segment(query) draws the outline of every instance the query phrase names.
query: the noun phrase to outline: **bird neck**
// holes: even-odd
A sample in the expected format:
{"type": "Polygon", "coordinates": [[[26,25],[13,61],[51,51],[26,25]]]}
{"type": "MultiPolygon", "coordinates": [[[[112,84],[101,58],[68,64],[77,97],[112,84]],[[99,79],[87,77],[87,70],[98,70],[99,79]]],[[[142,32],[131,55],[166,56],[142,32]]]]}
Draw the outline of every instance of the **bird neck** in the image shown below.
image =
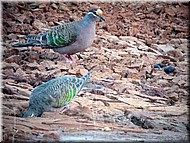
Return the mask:
{"type": "Polygon", "coordinates": [[[87,14],[86,14],[82,20],[82,24],[85,26],[87,26],[94,23],[95,25],[96,21],[96,18],[94,16],[87,14]]]}

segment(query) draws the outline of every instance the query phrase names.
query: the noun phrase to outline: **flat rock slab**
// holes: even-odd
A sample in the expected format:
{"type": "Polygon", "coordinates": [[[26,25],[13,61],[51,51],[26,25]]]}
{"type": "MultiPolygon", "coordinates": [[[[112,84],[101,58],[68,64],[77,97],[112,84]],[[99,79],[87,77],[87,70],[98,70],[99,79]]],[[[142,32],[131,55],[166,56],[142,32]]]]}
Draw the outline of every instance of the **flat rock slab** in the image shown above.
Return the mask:
{"type": "Polygon", "coordinates": [[[187,141],[188,139],[188,135],[186,134],[180,133],[182,134],[175,134],[175,132],[170,132],[168,131],[164,132],[161,134],[148,133],[148,136],[147,133],[134,133],[126,132],[128,133],[120,132],[111,132],[93,131],[87,131],[85,132],[66,132],[62,134],[60,140],[65,142],[74,141],[83,141],[81,142],[96,141],[114,142],[118,142],[135,141],[152,142],[157,141],[159,140],[160,142],[171,141],[187,141]]]}

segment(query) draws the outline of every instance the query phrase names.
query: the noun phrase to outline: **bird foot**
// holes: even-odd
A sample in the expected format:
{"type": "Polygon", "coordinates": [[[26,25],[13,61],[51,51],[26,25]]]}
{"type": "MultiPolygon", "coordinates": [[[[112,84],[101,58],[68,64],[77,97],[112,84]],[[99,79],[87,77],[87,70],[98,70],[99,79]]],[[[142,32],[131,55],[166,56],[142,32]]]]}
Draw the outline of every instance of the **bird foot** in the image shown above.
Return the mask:
{"type": "Polygon", "coordinates": [[[68,106],[64,106],[63,108],[62,106],[59,112],[61,114],[62,114],[70,108],[68,106]]]}
{"type": "Polygon", "coordinates": [[[66,54],[64,54],[63,57],[66,62],[71,64],[76,63],[75,59],[70,55],[66,54]]]}

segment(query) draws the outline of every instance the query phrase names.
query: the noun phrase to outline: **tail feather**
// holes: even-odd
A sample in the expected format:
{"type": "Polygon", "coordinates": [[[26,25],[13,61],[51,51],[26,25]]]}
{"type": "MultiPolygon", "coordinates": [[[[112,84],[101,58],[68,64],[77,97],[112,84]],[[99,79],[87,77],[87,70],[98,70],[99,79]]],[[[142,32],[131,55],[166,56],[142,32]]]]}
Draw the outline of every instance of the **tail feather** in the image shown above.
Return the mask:
{"type": "Polygon", "coordinates": [[[30,42],[26,43],[19,43],[11,45],[14,47],[22,47],[35,46],[39,46],[39,43],[33,42],[30,42]]]}

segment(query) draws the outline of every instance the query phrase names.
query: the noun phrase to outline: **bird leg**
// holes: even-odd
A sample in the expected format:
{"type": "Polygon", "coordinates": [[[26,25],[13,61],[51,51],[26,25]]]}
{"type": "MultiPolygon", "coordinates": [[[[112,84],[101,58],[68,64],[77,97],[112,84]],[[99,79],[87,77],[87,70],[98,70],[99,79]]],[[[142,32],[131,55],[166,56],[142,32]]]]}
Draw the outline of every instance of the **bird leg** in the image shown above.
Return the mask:
{"type": "Polygon", "coordinates": [[[69,54],[63,54],[63,58],[67,61],[66,62],[73,64],[71,63],[76,63],[74,58],[69,54]]]}
{"type": "Polygon", "coordinates": [[[59,113],[63,114],[65,111],[69,109],[69,105],[65,105],[67,106],[61,107],[61,108],[59,112],[59,113]]]}

